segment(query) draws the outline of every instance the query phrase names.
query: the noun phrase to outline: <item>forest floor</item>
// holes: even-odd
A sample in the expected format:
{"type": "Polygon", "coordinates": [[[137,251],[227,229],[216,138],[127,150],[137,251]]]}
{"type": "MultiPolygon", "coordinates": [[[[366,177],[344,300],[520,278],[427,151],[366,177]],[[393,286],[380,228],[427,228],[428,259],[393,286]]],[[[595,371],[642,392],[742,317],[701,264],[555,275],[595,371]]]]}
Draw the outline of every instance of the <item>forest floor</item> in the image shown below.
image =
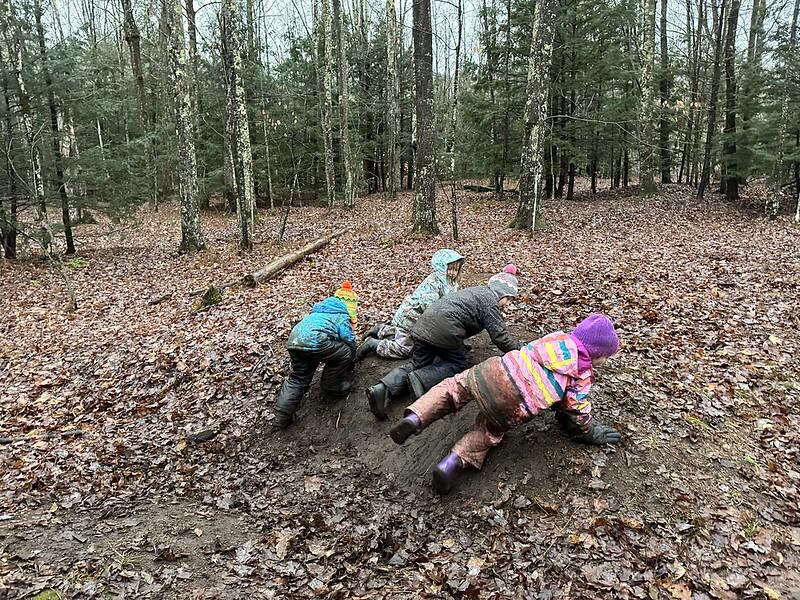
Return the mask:
{"type": "MultiPolygon", "coordinates": [[[[0,266],[0,436],[12,439],[0,447],[0,598],[82,598],[673,598],[677,599],[800,598],[800,229],[784,220],[771,221],[735,210],[714,197],[700,204],[686,188],[668,185],[661,196],[645,199],[619,192],[544,203],[544,229],[531,236],[508,229],[515,203],[472,192],[461,197],[460,242],[450,241],[449,229],[431,238],[409,236],[410,200],[361,199],[355,211],[292,208],[283,245],[261,242],[250,256],[237,255],[235,218],[212,212],[202,216],[209,249],[193,256],[177,255],[179,214],[168,206],[118,226],[106,222],[77,228],[78,255],[66,261],[77,291],[79,310],[68,314],[61,279],[36,256],[0,266]],[[289,365],[283,341],[294,322],[348,277],[360,294],[359,317],[363,329],[390,316],[398,303],[428,271],[431,253],[449,245],[466,255],[465,280],[478,283],[511,260],[519,266],[522,297],[506,313],[512,331],[527,339],[573,326],[590,311],[605,311],[617,324],[623,350],[600,371],[592,402],[598,419],[620,428],[625,438],[618,448],[577,446],[559,433],[548,413],[512,435],[489,456],[484,472],[467,475],[452,495],[440,499],[430,489],[430,468],[468,427],[473,414],[469,409],[397,447],[386,436],[390,422],[374,422],[362,390],[393,365],[372,357],[357,369],[355,390],[347,400],[329,406],[313,390],[291,429],[276,434],[268,427],[274,395],[289,365]],[[221,303],[197,314],[187,291],[239,277],[291,248],[350,223],[351,232],[262,286],[229,290],[221,303]],[[220,433],[202,444],[185,440],[187,434],[212,427],[220,433]],[[77,429],[81,437],[44,437],[49,432],[77,429]],[[167,292],[171,298],[151,307],[147,300],[167,292]]],[[[267,241],[282,215],[262,210],[256,238],[267,241]]],[[[482,336],[471,353],[473,363],[495,352],[482,336]]]]}

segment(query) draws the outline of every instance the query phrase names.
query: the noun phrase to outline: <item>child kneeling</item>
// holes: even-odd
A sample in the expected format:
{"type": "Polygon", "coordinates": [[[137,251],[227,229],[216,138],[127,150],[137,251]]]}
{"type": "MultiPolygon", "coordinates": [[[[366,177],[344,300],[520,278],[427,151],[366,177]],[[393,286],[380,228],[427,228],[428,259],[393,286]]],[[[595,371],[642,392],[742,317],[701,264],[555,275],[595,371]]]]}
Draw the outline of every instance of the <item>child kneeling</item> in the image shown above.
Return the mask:
{"type": "Polygon", "coordinates": [[[354,326],[356,322],[357,297],[349,281],[345,281],[342,286],[333,296],[314,304],[310,313],[294,326],[289,336],[287,344],[292,370],[284,382],[275,403],[273,427],[283,429],[290,425],[304,395],[310,386],[315,372],[320,363],[324,364],[320,385],[325,400],[334,401],[348,396],[351,390],[355,353],[355,339],[354,326]]]}
{"type": "Polygon", "coordinates": [[[500,444],[506,432],[520,426],[545,409],[556,409],[559,424],[581,442],[598,445],[619,443],[621,436],[616,430],[593,421],[587,396],[593,381],[593,367],[598,367],[618,351],[619,341],[611,320],[605,315],[593,314],[580,323],[571,334],[555,332],[501,357],[493,357],[438,384],[406,409],[405,416],[392,427],[390,435],[397,444],[403,444],[410,435],[416,434],[436,420],[460,410],[469,402],[475,400],[480,410],[473,428],[457,442],[451,453],[438,463],[433,473],[433,485],[442,494],[450,492],[458,474],[464,466],[480,469],[490,448],[500,444]]]}

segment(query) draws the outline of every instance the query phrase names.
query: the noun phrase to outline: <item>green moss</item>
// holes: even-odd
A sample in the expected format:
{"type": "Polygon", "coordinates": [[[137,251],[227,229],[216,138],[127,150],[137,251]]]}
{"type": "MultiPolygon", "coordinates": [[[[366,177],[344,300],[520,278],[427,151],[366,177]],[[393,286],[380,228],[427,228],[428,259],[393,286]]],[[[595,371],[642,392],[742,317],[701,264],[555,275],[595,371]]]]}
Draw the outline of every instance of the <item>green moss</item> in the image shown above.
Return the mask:
{"type": "Polygon", "coordinates": [[[51,589],[46,589],[31,597],[32,600],[61,600],[62,596],[57,590],[51,589]]]}

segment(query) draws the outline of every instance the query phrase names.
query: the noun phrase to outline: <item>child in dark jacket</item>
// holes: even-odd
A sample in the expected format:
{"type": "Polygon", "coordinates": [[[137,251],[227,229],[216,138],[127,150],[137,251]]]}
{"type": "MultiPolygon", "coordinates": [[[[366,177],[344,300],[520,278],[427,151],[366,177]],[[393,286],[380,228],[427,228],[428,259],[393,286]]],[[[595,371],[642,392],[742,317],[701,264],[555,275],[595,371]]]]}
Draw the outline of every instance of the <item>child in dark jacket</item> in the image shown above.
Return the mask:
{"type": "Polygon", "coordinates": [[[324,397],[332,401],[347,397],[350,392],[355,353],[355,336],[353,322],[356,318],[357,297],[349,281],[345,281],[341,289],[333,296],[314,304],[310,313],[293,328],[288,339],[287,346],[291,362],[291,372],[285,380],[276,400],[273,426],[281,430],[291,424],[301,401],[309,387],[319,363],[324,363],[320,386],[324,397]]]}
{"type": "Polygon", "coordinates": [[[409,388],[414,398],[418,398],[441,381],[467,368],[467,353],[464,340],[486,329],[494,343],[503,353],[520,347],[519,341],[511,337],[501,314],[501,310],[510,299],[518,295],[518,285],[516,277],[504,271],[491,277],[486,285],[470,287],[450,294],[434,302],[419,318],[411,331],[414,344],[411,363],[392,370],[367,391],[370,409],[378,419],[386,418],[386,408],[391,399],[397,398],[409,388]]]}
{"type": "Polygon", "coordinates": [[[474,427],[458,441],[451,452],[433,469],[434,488],[442,494],[450,491],[459,472],[465,465],[479,470],[490,448],[499,444],[507,431],[519,427],[547,408],[556,410],[558,423],[581,442],[598,445],[619,443],[621,436],[616,430],[593,420],[588,396],[593,380],[593,368],[601,365],[618,350],[619,341],[612,322],[606,315],[593,314],[580,323],[572,333],[555,332],[501,357],[493,357],[438,384],[406,409],[405,416],[392,427],[390,435],[397,444],[403,444],[410,435],[416,434],[436,420],[458,411],[473,400],[478,404],[479,412],[474,427]]]}

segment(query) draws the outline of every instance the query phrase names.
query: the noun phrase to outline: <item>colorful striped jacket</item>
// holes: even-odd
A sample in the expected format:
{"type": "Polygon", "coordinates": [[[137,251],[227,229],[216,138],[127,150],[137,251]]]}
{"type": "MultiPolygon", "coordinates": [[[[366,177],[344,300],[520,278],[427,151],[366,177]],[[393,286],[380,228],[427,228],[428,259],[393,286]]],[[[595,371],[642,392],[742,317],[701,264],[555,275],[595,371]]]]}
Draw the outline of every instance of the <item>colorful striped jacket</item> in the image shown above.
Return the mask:
{"type": "Polygon", "coordinates": [[[561,332],[555,332],[532,342],[523,348],[506,353],[501,359],[503,367],[519,392],[518,403],[512,414],[506,414],[505,418],[508,428],[517,426],[543,410],[553,408],[565,412],[574,426],[576,434],[589,431],[592,422],[591,405],[587,398],[593,381],[593,373],[591,367],[580,370],[578,358],[579,352],[577,342],[571,335],[561,332]]]}

